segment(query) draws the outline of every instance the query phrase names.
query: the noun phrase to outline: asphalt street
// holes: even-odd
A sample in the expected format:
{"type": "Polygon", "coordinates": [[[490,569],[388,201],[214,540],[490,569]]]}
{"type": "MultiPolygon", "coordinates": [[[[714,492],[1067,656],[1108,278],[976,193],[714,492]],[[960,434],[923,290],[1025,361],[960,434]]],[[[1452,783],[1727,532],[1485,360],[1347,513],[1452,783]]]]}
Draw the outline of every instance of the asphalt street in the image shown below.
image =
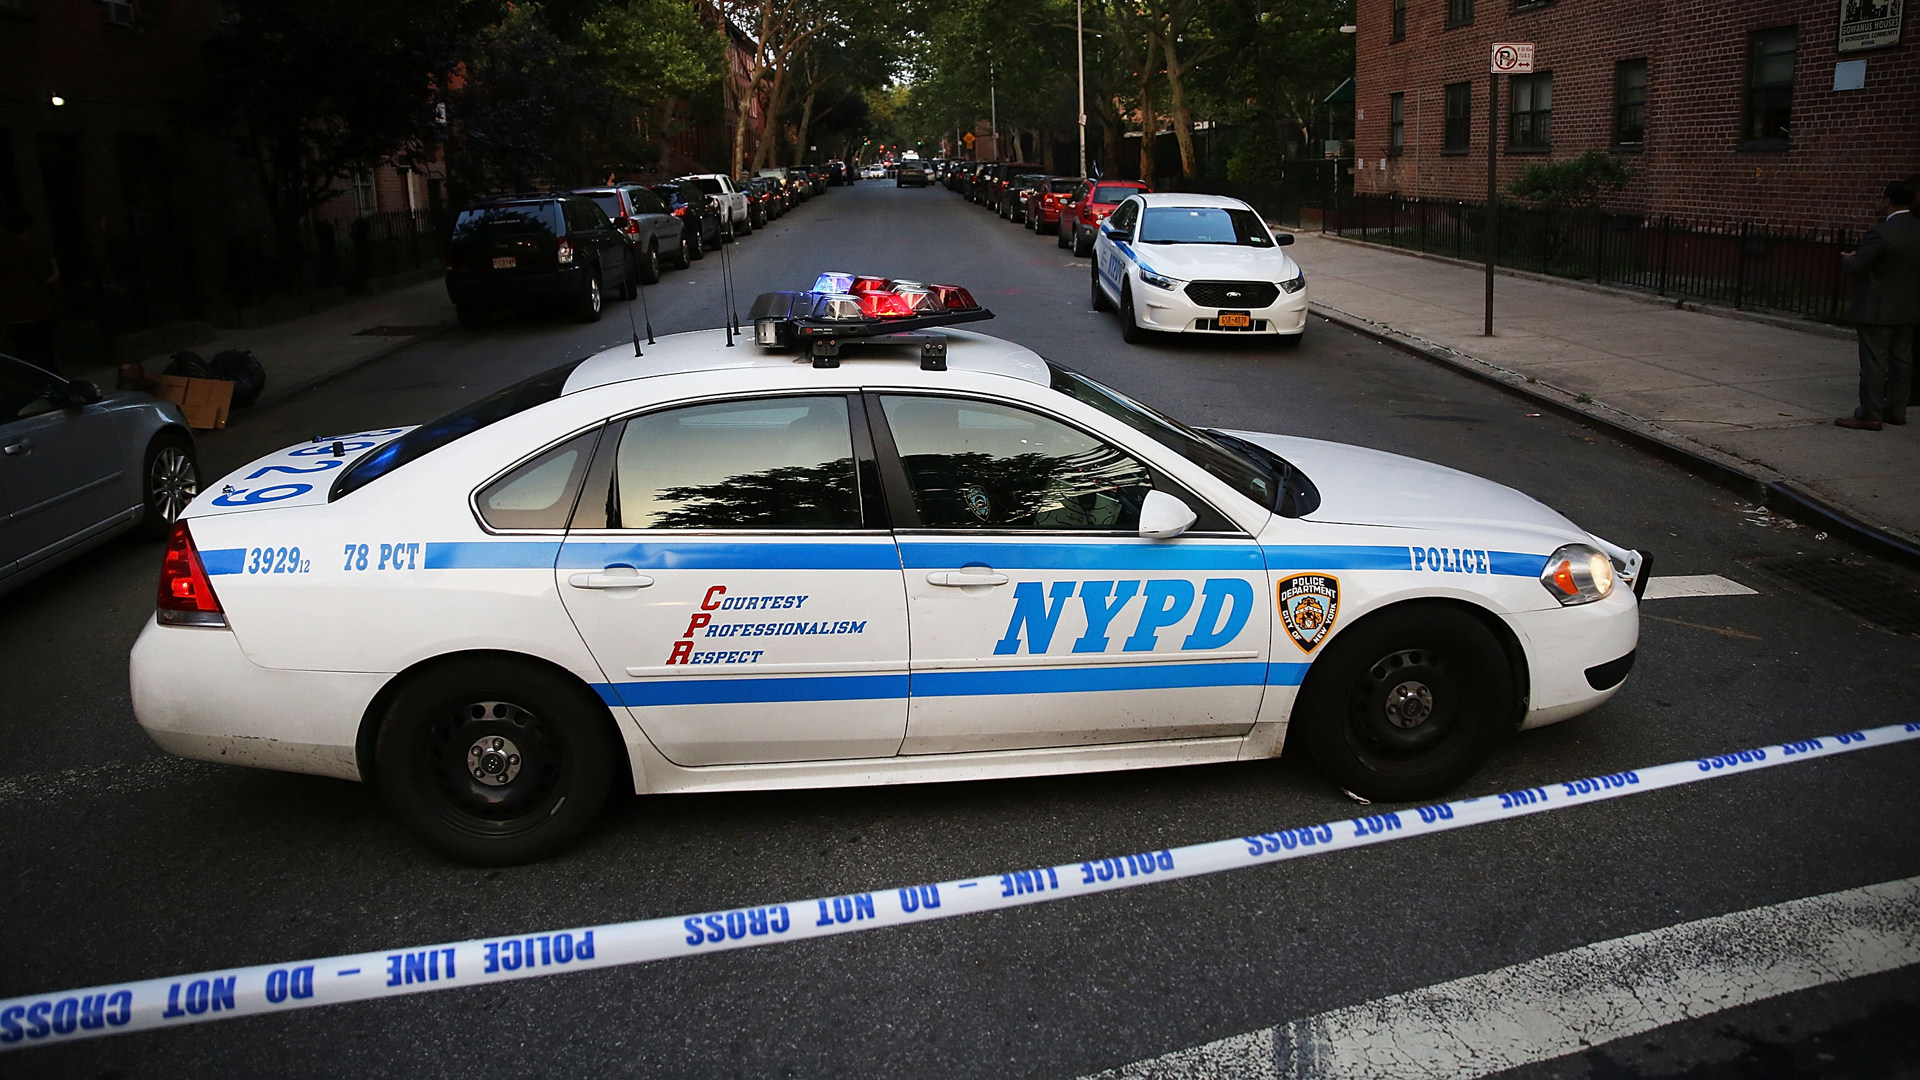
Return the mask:
{"type": "MultiPolygon", "coordinates": [[[[1080,1076],[1255,1029],[1677,923],[1920,874],[1920,747],[1909,743],[1374,848],[969,918],[677,961],[92,1040],[0,1056],[4,1076],[345,1075],[550,1076],[1080,1076]]],[[[539,865],[482,871],[446,863],[414,843],[363,785],[168,759],[136,727],[126,687],[127,652],[151,610],[159,546],[127,540],[0,602],[0,818],[0,997],[224,967],[852,893],[1233,837],[1354,816],[1356,805],[1300,760],[999,782],[622,800],[574,850],[539,865]]],[[[1519,399],[1314,319],[1299,349],[1262,349],[1238,340],[1124,345],[1115,317],[1089,311],[1087,262],[944,191],[874,183],[833,190],[731,248],[741,315],[758,291],[806,288],[823,268],[964,284],[999,317],[977,328],[1021,343],[1193,423],[1336,439],[1433,460],[1523,489],[1609,540],[1655,550],[1662,575],[1723,574],[1758,593],[1648,602],[1636,670],[1619,696],[1593,714],[1511,738],[1459,795],[1489,794],[1827,733],[1918,719],[1909,685],[1920,672],[1920,640],[1879,629],[1814,586],[1786,586],[1765,560],[1805,553],[1834,557],[1837,572],[1905,572],[1747,506],[1738,496],[1519,399]]],[[[1912,967],[1762,1002],[1518,1071],[1526,1077],[1911,1075],[1920,1068],[1920,977],[1912,967]]],[[[597,325],[532,312],[442,335],[255,413],[200,442],[208,477],[313,434],[421,421],[551,365],[628,340],[628,304],[613,303],[597,325]]],[[[723,320],[721,260],[712,255],[646,291],[656,334],[713,327],[723,320]]]]}

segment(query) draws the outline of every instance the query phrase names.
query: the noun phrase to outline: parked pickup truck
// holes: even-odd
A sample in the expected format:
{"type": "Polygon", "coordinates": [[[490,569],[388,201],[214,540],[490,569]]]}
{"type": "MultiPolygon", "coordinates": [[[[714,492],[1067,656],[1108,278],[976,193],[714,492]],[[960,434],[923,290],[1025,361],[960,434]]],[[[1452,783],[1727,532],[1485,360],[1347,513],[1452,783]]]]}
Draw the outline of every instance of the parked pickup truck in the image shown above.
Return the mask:
{"type": "Polygon", "coordinates": [[[737,236],[749,234],[753,231],[748,198],[732,179],[723,174],[692,174],[677,179],[697,184],[706,194],[714,199],[720,211],[722,242],[730,242],[737,236]]]}

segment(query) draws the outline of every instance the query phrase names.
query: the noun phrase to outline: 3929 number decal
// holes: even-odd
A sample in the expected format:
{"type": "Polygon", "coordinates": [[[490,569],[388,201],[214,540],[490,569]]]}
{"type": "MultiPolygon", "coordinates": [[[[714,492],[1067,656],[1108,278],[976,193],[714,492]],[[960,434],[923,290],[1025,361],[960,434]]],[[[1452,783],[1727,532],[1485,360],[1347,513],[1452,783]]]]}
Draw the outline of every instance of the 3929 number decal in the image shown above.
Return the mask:
{"type": "Polygon", "coordinates": [[[249,548],[246,574],[310,573],[311,560],[302,558],[299,547],[249,548]]]}

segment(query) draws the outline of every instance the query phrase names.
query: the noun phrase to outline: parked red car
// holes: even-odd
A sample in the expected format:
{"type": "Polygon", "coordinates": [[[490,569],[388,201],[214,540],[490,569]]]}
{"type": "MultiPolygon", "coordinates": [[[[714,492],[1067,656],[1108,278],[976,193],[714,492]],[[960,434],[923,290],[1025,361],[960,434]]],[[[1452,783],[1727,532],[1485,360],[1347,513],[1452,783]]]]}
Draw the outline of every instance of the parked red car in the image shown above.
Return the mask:
{"type": "Polygon", "coordinates": [[[1145,182],[1129,180],[1099,180],[1086,183],[1062,208],[1058,243],[1060,247],[1071,247],[1075,256],[1086,257],[1092,254],[1094,241],[1099,225],[1124,200],[1138,193],[1148,192],[1152,189],[1145,182]]]}
{"type": "Polygon", "coordinates": [[[1060,233],[1061,207],[1080,187],[1083,181],[1076,177],[1055,176],[1047,179],[1043,185],[1029,192],[1023,215],[1023,222],[1028,229],[1043,234],[1050,232],[1060,233]]]}

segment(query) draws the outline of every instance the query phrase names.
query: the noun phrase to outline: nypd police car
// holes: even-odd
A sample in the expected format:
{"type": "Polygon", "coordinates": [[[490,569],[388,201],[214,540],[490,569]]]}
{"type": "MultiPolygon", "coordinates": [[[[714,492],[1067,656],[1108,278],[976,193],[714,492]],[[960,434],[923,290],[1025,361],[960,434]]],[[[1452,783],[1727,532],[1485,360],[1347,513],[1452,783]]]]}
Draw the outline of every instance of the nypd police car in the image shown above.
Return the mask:
{"type": "Polygon", "coordinates": [[[155,613],[131,653],[137,719],[162,748],[182,756],[375,782],[396,814],[439,852],[477,864],[527,861],[561,849],[589,825],[616,782],[643,793],[706,792],[1023,776],[1271,758],[1296,738],[1335,784],[1374,799],[1426,798],[1465,779],[1507,734],[1592,710],[1618,690],[1634,658],[1643,556],[1594,536],[1524,494],[1454,470],[1363,448],[1275,434],[1196,430],[1018,345],[952,325],[989,315],[959,288],[824,275],[815,292],[763,295],[748,338],[713,329],[610,350],[552,369],[429,423],[324,436],[258,459],[202,492],[171,533],[155,613]]]}
{"type": "Polygon", "coordinates": [[[1276,338],[1280,344],[1297,344],[1305,330],[1308,302],[1305,277],[1299,266],[1279,248],[1293,244],[1292,234],[1273,234],[1257,212],[1240,200],[1210,195],[1139,193],[1124,200],[1102,224],[1094,241],[1091,296],[1096,311],[1118,311],[1125,341],[1138,344],[1155,332],[1213,335],[1248,334],[1276,338]]]}

